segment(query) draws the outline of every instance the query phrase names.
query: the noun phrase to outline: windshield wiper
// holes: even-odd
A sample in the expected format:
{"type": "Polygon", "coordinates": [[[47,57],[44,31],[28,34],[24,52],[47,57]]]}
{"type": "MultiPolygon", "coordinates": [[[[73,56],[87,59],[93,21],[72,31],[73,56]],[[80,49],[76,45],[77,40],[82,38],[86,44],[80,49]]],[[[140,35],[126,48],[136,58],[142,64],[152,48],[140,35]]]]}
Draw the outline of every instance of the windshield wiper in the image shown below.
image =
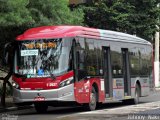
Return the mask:
{"type": "Polygon", "coordinates": [[[54,74],[50,73],[50,77],[54,80],[56,79],[56,76],[54,74]]]}

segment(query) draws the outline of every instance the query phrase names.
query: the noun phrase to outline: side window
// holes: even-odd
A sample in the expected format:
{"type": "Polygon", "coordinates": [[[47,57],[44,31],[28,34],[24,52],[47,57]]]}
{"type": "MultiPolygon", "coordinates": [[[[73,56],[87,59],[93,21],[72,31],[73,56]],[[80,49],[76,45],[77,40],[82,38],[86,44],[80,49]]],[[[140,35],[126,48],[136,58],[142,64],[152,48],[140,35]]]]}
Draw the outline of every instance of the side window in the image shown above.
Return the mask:
{"type": "Polygon", "coordinates": [[[94,41],[95,51],[97,64],[96,67],[97,65],[96,73],[97,75],[102,76],[103,74],[103,67],[102,54],[102,48],[103,44],[101,40],[96,40],[94,41]]]}
{"type": "Polygon", "coordinates": [[[147,47],[149,48],[141,48],[140,51],[141,55],[140,53],[140,75],[143,76],[149,76],[150,74],[150,69],[152,65],[151,59],[151,55],[152,53],[151,48],[147,47]]]}
{"type": "Polygon", "coordinates": [[[99,76],[101,73],[102,68],[101,59],[101,49],[99,45],[98,47],[98,40],[92,39],[87,39],[85,42],[86,47],[85,52],[86,50],[86,60],[85,58],[86,62],[86,67],[87,75],[92,76],[99,76]]]}
{"type": "Polygon", "coordinates": [[[111,60],[112,70],[112,74],[114,78],[118,77],[122,77],[123,73],[123,69],[122,65],[123,67],[122,57],[121,46],[120,48],[119,43],[113,43],[113,46],[111,48],[111,60]]]}
{"type": "Polygon", "coordinates": [[[144,48],[140,48],[139,51],[140,65],[140,75],[143,76],[147,75],[148,73],[148,69],[147,58],[145,57],[146,55],[146,53],[144,48]]]}
{"type": "Polygon", "coordinates": [[[77,66],[76,64],[78,71],[78,78],[79,80],[84,78],[86,76],[85,65],[85,51],[84,38],[77,38],[76,43],[76,56],[77,66]]]}
{"type": "Polygon", "coordinates": [[[88,39],[85,41],[86,49],[86,67],[87,75],[96,75],[96,65],[95,67],[96,62],[96,58],[94,48],[94,43],[93,39],[88,39]]]}
{"type": "Polygon", "coordinates": [[[151,47],[147,47],[146,50],[146,55],[148,59],[147,58],[147,62],[149,69],[148,73],[149,71],[149,73],[147,74],[152,75],[152,70],[153,70],[152,66],[153,68],[152,63],[152,48],[151,47]]]}
{"type": "Polygon", "coordinates": [[[130,59],[131,73],[132,76],[136,76],[139,75],[139,71],[140,73],[139,69],[140,67],[139,66],[140,62],[139,55],[140,57],[140,53],[138,49],[138,48],[134,48],[130,49],[130,57],[129,55],[130,59]]]}
{"type": "Polygon", "coordinates": [[[102,48],[99,42],[100,42],[100,41],[93,39],[77,38],[76,43],[76,59],[77,63],[76,63],[77,68],[75,69],[78,69],[79,79],[82,79],[87,76],[99,76],[103,74],[103,70],[102,67],[103,69],[102,60],[102,48]]]}

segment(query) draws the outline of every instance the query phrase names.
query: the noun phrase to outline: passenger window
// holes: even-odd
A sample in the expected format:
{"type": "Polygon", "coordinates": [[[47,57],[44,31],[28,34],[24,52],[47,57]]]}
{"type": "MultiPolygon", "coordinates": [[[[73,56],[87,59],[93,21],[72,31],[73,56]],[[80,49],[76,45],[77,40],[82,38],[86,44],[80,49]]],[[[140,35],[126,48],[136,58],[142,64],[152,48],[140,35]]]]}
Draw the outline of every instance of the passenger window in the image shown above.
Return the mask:
{"type": "Polygon", "coordinates": [[[122,60],[122,56],[121,49],[116,47],[117,46],[113,46],[111,49],[111,58],[112,70],[112,74],[114,78],[118,77],[122,77],[123,74],[122,63],[123,65],[122,60]]]}

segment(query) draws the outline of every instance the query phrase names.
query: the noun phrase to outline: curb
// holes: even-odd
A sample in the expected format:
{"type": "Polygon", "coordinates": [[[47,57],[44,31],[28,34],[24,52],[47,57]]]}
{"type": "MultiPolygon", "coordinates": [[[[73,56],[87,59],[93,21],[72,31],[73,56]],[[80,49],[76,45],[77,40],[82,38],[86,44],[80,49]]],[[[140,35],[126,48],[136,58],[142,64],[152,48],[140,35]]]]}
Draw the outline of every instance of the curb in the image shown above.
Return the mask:
{"type": "Polygon", "coordinates": [[[0,113],[12,111],[21,110],[33,108],[33,106],[10,106],[12,107],[0,108],[0,113]]]}

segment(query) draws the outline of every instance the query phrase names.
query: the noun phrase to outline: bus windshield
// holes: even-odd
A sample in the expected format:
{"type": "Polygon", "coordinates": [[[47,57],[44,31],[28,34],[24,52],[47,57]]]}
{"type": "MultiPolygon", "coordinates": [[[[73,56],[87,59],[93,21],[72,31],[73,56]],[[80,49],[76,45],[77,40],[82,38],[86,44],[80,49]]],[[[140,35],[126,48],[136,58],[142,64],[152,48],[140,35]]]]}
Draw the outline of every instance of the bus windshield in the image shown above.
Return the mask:
{"type": "Polygon", "coordinates": [[[14,73],[17,74],[22,75],[26,75],[27,78],[38,77],[48,77],[52,75],[58,76],[68,71],[70,66],[69,65],[71,64],[69,64],[72,59],[71,49],[72,41],[70,38],[60,38],[58,39],[49,39],[33,40],[29,40],[18,42],[15,53],[14,64],[14,73]]]}

